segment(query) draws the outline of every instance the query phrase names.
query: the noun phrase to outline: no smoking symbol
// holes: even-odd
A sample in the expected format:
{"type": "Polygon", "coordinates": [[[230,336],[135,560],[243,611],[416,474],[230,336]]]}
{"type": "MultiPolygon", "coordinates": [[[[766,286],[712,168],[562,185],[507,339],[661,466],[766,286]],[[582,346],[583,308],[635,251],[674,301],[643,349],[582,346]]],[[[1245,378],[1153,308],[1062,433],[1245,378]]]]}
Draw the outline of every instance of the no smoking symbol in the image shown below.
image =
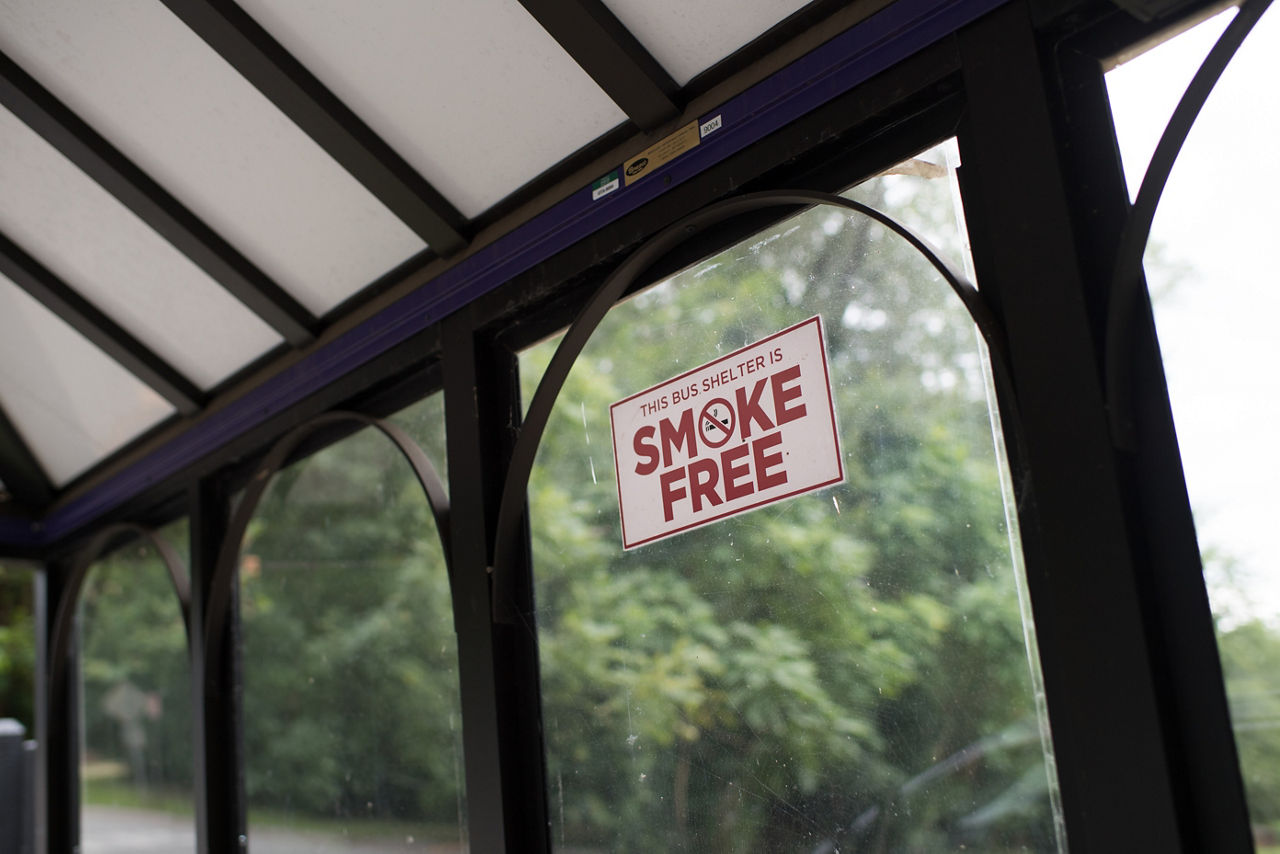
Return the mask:
{"type": "Polygon", "coordinates": [[[732,436],[736,425],[736,414],[728,401],[722,398],[716,398],[709,402],[701,411],[699,422],[703,440],[709,447],[718,448],[727,443],[732,436]]]}

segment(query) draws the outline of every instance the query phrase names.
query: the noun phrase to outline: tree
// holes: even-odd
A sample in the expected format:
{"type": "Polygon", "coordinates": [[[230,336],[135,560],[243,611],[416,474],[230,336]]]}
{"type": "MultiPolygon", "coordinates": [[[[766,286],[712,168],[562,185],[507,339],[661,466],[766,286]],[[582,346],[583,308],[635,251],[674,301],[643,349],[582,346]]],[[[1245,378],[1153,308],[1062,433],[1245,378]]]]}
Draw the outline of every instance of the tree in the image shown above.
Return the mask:
{"type": "MultiPolygon", "coordinates": [[[[385,436],[365,430],[279,474],[258,509],[242,550],[240,592],[242,613],[247,795],[251,806],[346,819],[370,818],[407,820],[429,824],[431,836],[457,838],[461,798],[460,720],[455,639],[444,558],[427,502],[408,465],[385,436]]],[[[438,459],[444,443],[439,399],[428,399],[397,419],[438,459]]]]}
{"type": "Polygon", "coordinates": [[[1259,842],[1280,843],[1280,624],[1259,615],[1249,593],[1256,580],[1244,576],[1234,558],[1210,546],[1203,551],[1204,566],[1213,601],[1217,642],[1242,776],[1250,814],[1259,842]]]}
{"type": "Polygon", "coordinates": [[[1280,690],[1277,686],[1277,676],[1280,672],[1280,633],[1260,620],[1253,619],[1224,629],[1220,624],[1218,640],[1237,745],[1252,819],[1255,823],[1270,825],[1274,833],[1280,833],[1280,690]]]}
{"type": "MultiPolygon", "coordinates": [[[[191,692],[186,632],[180,605],[166,567],[151,546],[140,542],[128,545],[103,558],[88,571],[78,602],[79,670],[84,732],[81,767],[85,784],[92,786],[107,785],[109,790],[93,793],[93,798],[150,800],[176,794],[189,801],[192,784],[191,692]]],[[[159,533],[183,552],[185,544],[186,525],[181,522],[159,533]]]]}

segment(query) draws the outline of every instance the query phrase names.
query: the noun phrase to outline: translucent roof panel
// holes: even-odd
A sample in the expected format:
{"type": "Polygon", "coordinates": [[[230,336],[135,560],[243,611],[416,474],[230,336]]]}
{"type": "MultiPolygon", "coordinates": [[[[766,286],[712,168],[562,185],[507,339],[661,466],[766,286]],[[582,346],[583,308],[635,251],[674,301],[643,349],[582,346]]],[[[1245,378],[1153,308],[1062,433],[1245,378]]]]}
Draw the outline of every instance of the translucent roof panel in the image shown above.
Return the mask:
{"type": "Polygon", "coordinates": [[[424,247],[424,243],[160,3],[141,0],[88,3],[75,0],[5,0],[0,5],[0,48],[47,88],[313,312],[323,313],[424,247]]]}
{"type": "Polygon", "coordinates": [[[551,166],[626,119],[625,115],[515,0],[474,0],[464,3],[424,3],[408,0],[356,3],[345,0],[309,0],[286,3],[263,0],[242,0],[241,6],[469,218],[475,216],[551,166]]]}
{"type": "Polygon", "coordinates": [[[282,338],[138,218],[8,111],[0,109],[0,229],[24,250],[196,384],[207,389],[278,344],[282,338]]]}
{"type": "Polygon", "coordinates": [[[808,0],[704,0],[696,3],[644,0],[604,0],[605,4],[681,86],[703,71],[711,67],[808,4],[808,0]]]}
{"type": "Polygon", "coordinates": [[[170,416],[175,411],[169,404],[11,282],[0,275],[0,398],[11,421],[56,486],[61,486],[150,427],[170,416]]]}

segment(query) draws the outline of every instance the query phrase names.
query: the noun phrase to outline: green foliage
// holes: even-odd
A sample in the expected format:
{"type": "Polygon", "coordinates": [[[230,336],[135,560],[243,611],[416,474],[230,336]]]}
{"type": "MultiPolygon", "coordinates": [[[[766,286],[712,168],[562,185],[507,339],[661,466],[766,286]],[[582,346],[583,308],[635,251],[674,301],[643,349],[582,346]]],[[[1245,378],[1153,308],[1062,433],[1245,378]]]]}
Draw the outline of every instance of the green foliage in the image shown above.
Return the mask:
{"type": "Polygon", "coordinates": [[[33,614],[32,573],[28,570],[0,565],[0,718],[14,718],[24,725],[30,737],[34,735],[34,700],[35,632],[33,614]]]}
{"type": "Polygon", "coordinates": [[[1219,625],[1218,642],[1235,733],[1251,816],[1254,823],[1271,826],[1273,834],[1280,834],[1280,633],[1260,620],[1254,619],[1228,628],[1219,625]]]}
{"type": "MultiPolygon", "coordinates": [[[[262,502],[242,549],[240,592],[242,613],[247,795],[252,808],[340,818],[411,819],[457,830],[461,786],[457,668],[449,589],[442,550],[425,497],[406,462],[382,435],[366,430],[281,473],[262,502]]],[[[427,400],[400,418],[438,461],[443,438],[438,400],[427,400]]]]}
{"type": "Polygon", "coordinates": [[[1217,642],[1243,782],[1258,851],[1267,850],[1265,845],[1280,840],[1280,620],[1260,618],[1256,600],[1250,595],[1259,580],[1243,573],[1233,555],[1209,545],[1201,553],[1215,617],[1217,642]]]}
{"type": "MultiPolygon", "coordinates": [[[[115,780],[132,786],[141,798],[172,792],[190,793],[192,785],[191,691],[186,633],[180,605],[167,569],[150,545],[134,544],[121,549],[96,564],[87,575],[79,599],[80,664],[84,735],[82,773],[87,783],[115,780]]],[[[186,528],[178,523],[160,534],[185,552],[186,528]]]]}

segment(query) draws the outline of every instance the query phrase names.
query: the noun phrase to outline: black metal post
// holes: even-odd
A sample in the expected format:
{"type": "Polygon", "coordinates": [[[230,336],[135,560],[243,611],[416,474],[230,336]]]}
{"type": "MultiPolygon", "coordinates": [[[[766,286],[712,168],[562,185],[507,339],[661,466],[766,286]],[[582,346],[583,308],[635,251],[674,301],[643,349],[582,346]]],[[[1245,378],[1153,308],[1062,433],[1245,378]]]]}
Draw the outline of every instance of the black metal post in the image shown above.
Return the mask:
{"type": "Polygon", "coordinates": [[[28,740],[23,743],[22,770],[23,789],[17,806],[23,819],[22,833],[18,843],[18,854],[36,854],[38,833],[37,826],[39,821],[37,788],[38,784],[38,743],[34,740],[28,740]]]}
{"type": "Polygon", "coordinates": [[[225,535],[230,511],[229,496],[221,480],[210,476],[195,483],[190,490],[190,531],[191,599],[189,633],[189,654],[192,691],[193,769],[198,853],[246,851],[247,837],[243,780],[243,750],[241,704],[242,689],[238,643],[239,613],[234,579],[223,630],[212,634],[222,647],[217,672],[206,672],[207,605],[220,547],[225,535]]]}
{"type": "Polygon", "coordinates": [[[33,830],[32,851],[47,854],[50,850],[47,845],[49,773],[48,744],[50,736],[48,712],[48,641],[53,612],[49,604],[48,575],[47,567],[35,572],[33,598],[36,638],[36,658],[34,711],[35,749],[32,764],[32,794],[34,801],[32,805],[33,830]]]}
{"type": "Polygon", "coordinates": [[[1007,330],[1019,411],[1023,427],[1014,460],[1021,528],[1070,848],[1089,852],[1187,851],[1178,818],[1162,695],[1152,665],[1154,638],[1149,630],[1141,567],[1126,522],[1134,508],[1114,455],[1085,295],[1086,280],[1072,236],[1080,212],[1072,207],[1060,163],[1038,49],[1027,5],[1013,1],[962,31],[959,38],[970,115],[961,134],[962,186],[980,286],[1007,330]]]}
{"type": "Polygon", "coordinates": [[[550,849],[536,641],[527,541],[517,562],[516,611],[527,619],[516,625],[500,625],[493,620],[490,571],[497,512],[520,411],[517,365],[515,354],[478,342],[470,310],[464,310],[443,321],[443,368],[451,506],[455,627],[457,631],[470,848],[474,851],[546,852],[550,849]]]}
{"type": "Polygon", "coordinates": [[[0,809],[0,850],[19,852],[25,826],[28,821],[25,811],[24,744],[26,729],[19,721],[9,718],[0,718],[0,804],[6,804],[6,808],[0,809]]]}
{"type": "MultiPolygon", "coordinates": [[[[1121,356],[1131,359],[1133,401],[1125,408],[1134,414],[1134,448],[1116,452],[1127,500],[1138,509],[1127,519],[1148,597],[1149,616],[1157,641],[1152,645],[1153,663],[1161,684],[1179,815],[1186,836],[1199,851],[1228,852],[1252,850],[1247,807],[1191,508],[1184,479],[1150,301],[1143,287],[1121,356]]],[[[1050,79],[1059,79],[1060,151],[1074,211],[1089,211],[1088,217],[1077,216],[1074,231],[1087,287],[1086,296],[1095,325],[1116,320],[1105,315],[1112,295],[1106,292],[1120,247],[1120,236],[1130,209],[1100,59],[1067,45],[1058,51],[1050,79]]]]}
{"type": "Polygon", "coordinates": [[[37,733],[43,755],[44,809],[43,823],[46,831],[47,854],[72,854],[79,849],[80,826],[79,731],[77,716],[79,690],[77,658],[79,645],[77,630],[66,654],[67,662],[53,662],[49,658],[54,628],[54,619],[64,598],[72,594],[67,581],[71,574],[68,561],[49,562],[43,574],[43,596],[38,597],[39,643],[42,652],[39,663],[42,676],[39,717],[45,723],[37,733]]]}

